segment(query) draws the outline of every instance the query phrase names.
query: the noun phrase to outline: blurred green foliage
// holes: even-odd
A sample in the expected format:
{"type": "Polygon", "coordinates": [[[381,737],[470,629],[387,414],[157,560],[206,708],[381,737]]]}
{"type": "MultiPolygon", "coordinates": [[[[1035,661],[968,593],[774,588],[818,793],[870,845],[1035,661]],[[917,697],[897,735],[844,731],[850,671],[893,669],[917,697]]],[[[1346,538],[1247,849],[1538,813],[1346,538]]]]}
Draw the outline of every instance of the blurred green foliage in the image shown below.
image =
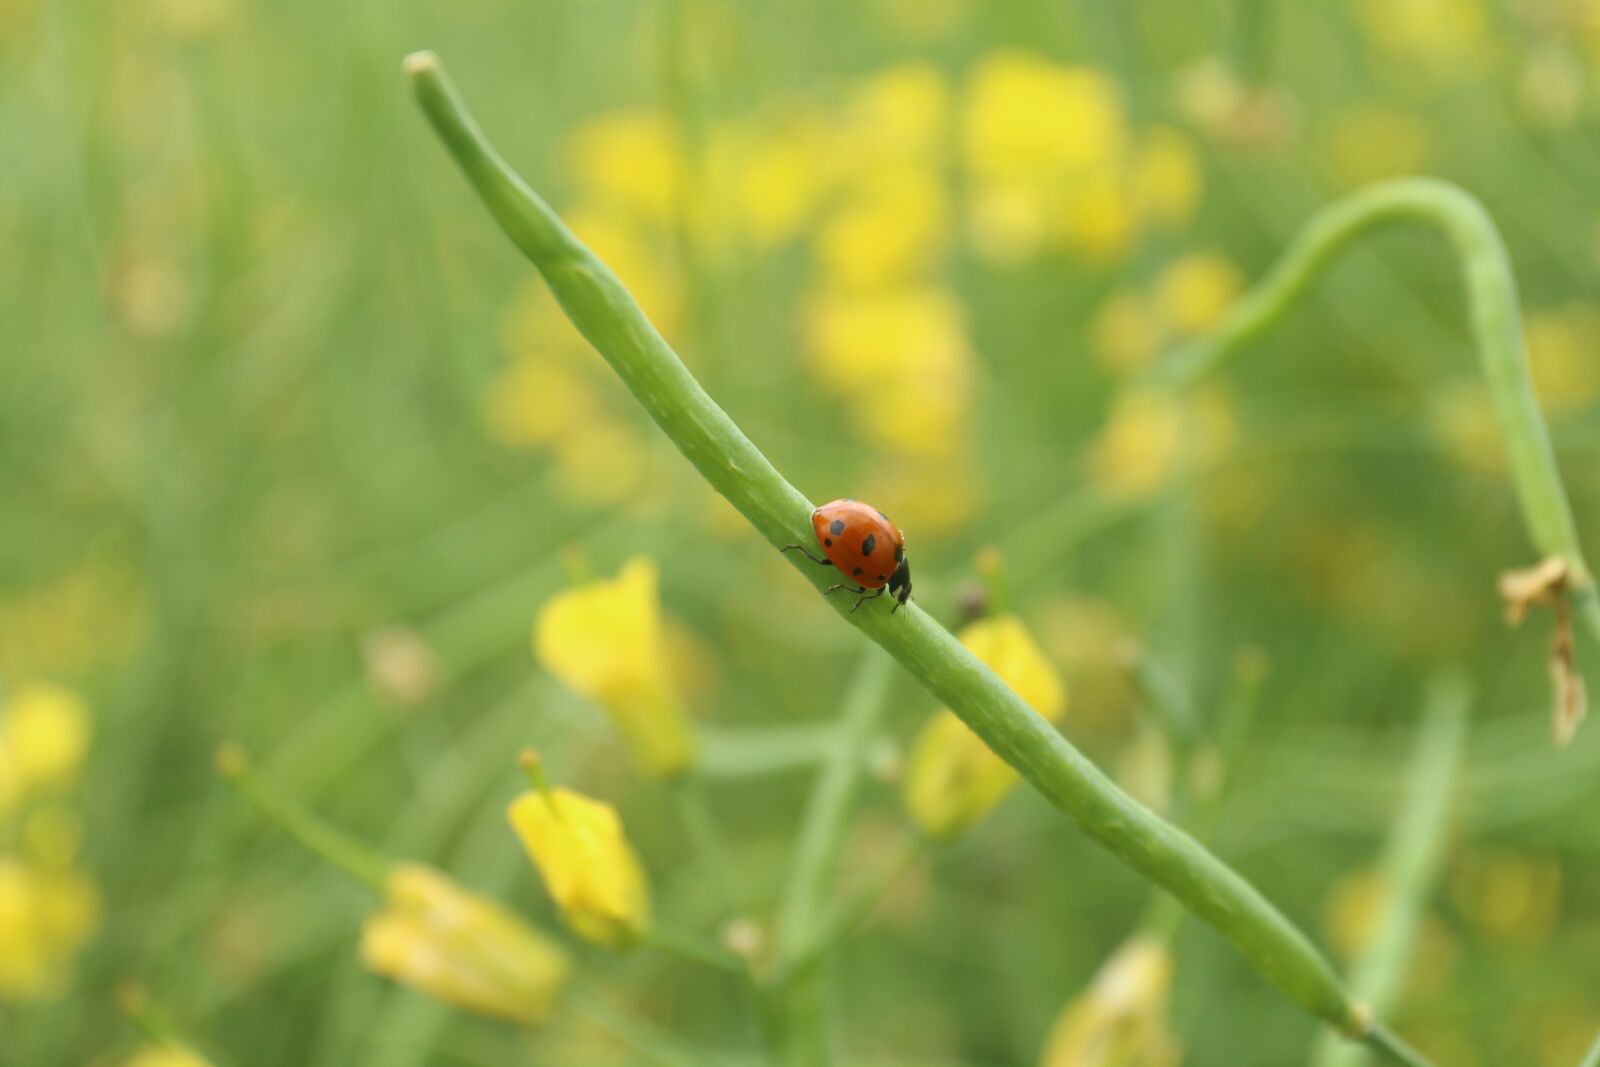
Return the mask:
{"type": "MultiPolygon", "coordinates": [[[[776,899],[807,778],[793,767],[755,775],[728,754],[761,728],[825,722],[842,696],[857,644],[720,505],[569,335],[414,116],[396,70],[400,55],[424,44],[445,54],[495,140],[564,209],[599,209],[584,149],[619,115],[670,127],[692,163],[652,223],[621,234],[674,318],[669,334],[706,385],[787,475],[815,499],[888,494],[915,556],[922,605],[953,621],[979,547],[1000,549],[1012,602],[1069,682],[1065,731],[1126,783],[1148,782],[1149,722],[1121,670],[1127,640],[1153,649],[1209,715],[1239,647],[1263,649],[1271,672],[1219,820],[1215,847],[1339,957],[1360,939],[1361,881],[1394,811],[1426,675],[1462,663],[1479,691],[1453,842],[1396,1021],[1449,1065],[1575,1062],[1600,1026],[1600,832],[1592,816],[1600,730],[1559,752],[1549,742],[1542,619],[1508,632],[1494,597],[1494,574],[1530,560],[1468,347],[1454,265],[1431,234],[1386,234],[1356,250],[1215,394],[1219,437],[1190,496],[1118,486],[1148,455],[1109,460],[1101,428],[1140,349],[1115,322],[1200,328],[1239,279],[1256,277],[1312,210],[1364,181],[1408,171],[1444,176],[1479,195],[1504,231],[1523,290],[1535,369],[1582,530],[1600,524],[1599,216],[1600,13],[1579,0],[985,5],[961,0],[750,6],[721,1],[540,3],[0,2],[0,682],[71,685],[92,708],[93,746],[68,806],[84,818],[79,866],[100,886],[101,918],[67,988],[42,1002],[0,1006],[0,1065],[120,1063],[136,1043],[110,992],[136,979],[222,1061],[241,1064],[629,1063],[629,1053],[560,1017],[537,1037],[457,1014],[362,972],[353,945],[370,900],[263,823],[212,775],[212,746],[237,736],[284,787],[359,836],[557,924],[504,823],[519,745],[539,744],[564,780],[618,803],[665,912],[704,923],[718,907],[677,823],[594,710],[543,674],[528,648],[535,610],[583,569],[609,575],[636,553],[656,557],[683,688],[707,734],[711,796],[761,919],[776,899]],[[985,175],[963,134],[983,65],[1018,52],[1112,85],[1129,144],[1173,130],[1199,168],[1195,206],[1097,242],[1069,228],[1017,254],[977,209],[985,175]],[[905,230],[873,231],[874,207],[912,202],[902,184],[875,200],[871,137],[834,142],[906,65],[943,100],[915,176],[937,178],[929,240],[903,272],[930,301],[890,323],[956,347],[936,361],[841,375],[836,357],[883,323],[846,318],[837,352],[816,339],[831,296],[889,282],[829,276],[905,230]],[[703,213],[726,143],[806,129],[796,173],[820,189],[784,230],[726,229],[703,213]],[[510,368],[541,358],[570,369],[580,427],[529,429],[510,368]],[[868,224],[833,260],[823,238],[859,193],[868,224]]],[[[833,968],[849,1064],[1033,1064],[1051,1020],[1143,913],[1148,890],[1021,790],[995,816],[901,885],[833,968]]],[[[1179,932],[1173,1024],[1193,1065],[1298,1063],[1314,1030],[1207,929],[1179,932]]],[[[579,966],[627,1010],[710,1045],[755,1047],[752,1018],[736,985],[647,953],[618,959],[581,950],[579,966]]],[[[866,866],[903,821],[894,787],[869,788],[844,867],[866,866]]],[[[935,708],[902,683],[889,722],[902,744],[935,708]]],[[[601,176],[651,172],[628,139],[601,176]]],[[[1112,203],[1085,201],[1103,223],[1132,172],[1111,170],[1112,203]]]]}

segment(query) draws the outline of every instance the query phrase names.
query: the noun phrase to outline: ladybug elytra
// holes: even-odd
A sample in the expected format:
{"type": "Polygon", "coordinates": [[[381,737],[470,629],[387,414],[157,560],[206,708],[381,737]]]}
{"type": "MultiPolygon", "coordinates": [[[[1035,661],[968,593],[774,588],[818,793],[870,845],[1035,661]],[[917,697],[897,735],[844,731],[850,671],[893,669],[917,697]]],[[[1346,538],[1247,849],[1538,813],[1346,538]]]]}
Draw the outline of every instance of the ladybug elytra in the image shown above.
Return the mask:
{"type": "Polygon", "coordinates": [[[889,593],[896,601],[891,614],[910,597],[912,587],[903,534],[883,513],[859,501],[840,499],[817,507],[811,515],[814,532],[823,557],[819,558],[799,544],[785,545],[782,551],[798,550],[820,565],[836,567],[851,580],[833,585],[826,590],[827,595],[845,588],[861,594],[850,611],[858,609],[864,601],[889,593]]]}

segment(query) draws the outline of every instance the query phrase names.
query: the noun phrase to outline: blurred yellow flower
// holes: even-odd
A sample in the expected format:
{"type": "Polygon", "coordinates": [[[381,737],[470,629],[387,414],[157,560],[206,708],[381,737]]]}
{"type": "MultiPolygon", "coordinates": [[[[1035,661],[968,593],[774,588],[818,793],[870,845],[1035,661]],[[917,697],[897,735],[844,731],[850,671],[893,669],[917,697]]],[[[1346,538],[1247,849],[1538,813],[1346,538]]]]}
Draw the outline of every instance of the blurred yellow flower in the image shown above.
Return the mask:
{"type": "Polygon", "coordinates": [[[827,133],[825,122],[814,116],[799,114],[762,127],[738,149],[734,164],[733,191],[741,230],[755,248],[765,249],[796,237],[810,218],[826,183],[827,133]]]}
{"type": "Polygon", "coordinates": [[[1527,945],[1546,941],[1561,921],[1564,892],[1562,866],[1551,857],[1503,848],[1483,848],[1465,853],[1453,863],[1447,877],[1448,892],[1467,925],[1484,937],[1496,941],[1527,945]]]}
{"type": "Polygon", "coordinates": [[[1221,394],[1209,391],[1180,397],[1166,390],[1134,388],[1119,394],[1089,456],[1089,475],[1101,492],[1120,497],[1135,497],[1161,489],[1177,470],[1180,459],[1211,464],[1225,454],[1233,439],[1233,416],[1231,407],[1221,394]]]}
{"type": "Polygon", "coordinates": [[[1334,883],[1324,910],[1324,924],[1330,948],[1339,959],[1349,962],[1361,957],[1371,946],[1390,897],[1389,884],[1380,871],[1370,868],[1363,868],[1344,875],[1334,883]]]}
{"type": "MultiPolygon", "coordinates": [[[[906,774],[905,803],[922,831],[935,838],[951,838],[965,831],[991,811],[1018,782],[1017,773],[998,757],[947,708],[933,716],[913,744],[906,774]]],[[[1056,722],[1066,710],[1066,690],[1059,676],[1021,620],[1010,614],[972,623],[959,634],[961,642],[1047,721],[1056,722]]]]}
{"type": "Polygon", "coordinates": [[[402,864],[392,869],[385,890],[385,906],[363,923],[359,953],[367,969],[469,1012],[532,1024],[547,1016],[571,969],[568,957],[557,943],[494,902],[463,889],[440,872],[424,865],[402,864]]]}
{"type": "Polygon", "coordinates": [[[858,81],[852,90],[840,121],[840,142],[833,151],[832,164],[848,173],[869,173],[886,164],[930,164],[944,157],[949,135],[951,90],[944,72],[930,62],[911,62],[892,66],[858,81]]]}
{"type": "Polygon", "coordinates": [[[91,725],[87,708],[79,696],[65,688],[45,683],[29,683],[11,690],[0,709],[0,812],[13,802],[35,792],[60,788],[74,780],[89,746],[91,725]]]}
{"type": "Polygon", "coordinates": [[[1423,170],[1432,152],[1427,126],[1414,114],[1392,107],[1374,105],[1347,109],[1339,113],[1325,136],[1322,151],[1334,179],[1346,187],[1353,187],[1388,178],[1406,176],[1423,170]]]}
{"type": "Polygon", "coordinates": [[[1040,1062],[1042,1067],[1176,1067],[1183,1054],[1170,1030],[1169,1001],[1173,966],[1170,951],[1164,943],[1148,935],[1136,935],[1121,946],[1101,967],[1089,988],[1071,1001],[1059,1015],[1049,1035],[1040,1062]]]}
{"type": "Polygon", "coordinates": [[[1496,475],[1503,473],[1506,466],[1506,455],[1503,440],[1488,392],[1482,381],[1475,378],[1462,378],[1438,384],[1427,393],[1423,411],[1425,424],[1429,433],[1444,454],[1463,467],[1478,473],[1496,475]]]}
{"type": "Polygon", "coordinates": [[[163,1042],[142,1047],[123,1063],[121,1067],[212,1067],[211,1062],[189,1047],[172,1042],[163,1042]]]}
{"type": "Polygon", "coordinates": [[[862,294],[824,288],[807,305],[806,337],[811,366],[824,384],[852,405],[861,432],[872,440],[911,454],[948,454],[959,440],[967,410],[971,354],[964,312],[952,292],[934,285],[912,285],[862,294]]]}
{"type": "Polygon", "coordinates": [[[1179,336],[1192,336],[1204,333],[1215,325],[1244,288],[1243,276],[1228,259],[1214,253],[1193,253],[1176,259],[1164,268],[1154,283],[1153,301],[1165,325],[1179,336]]]}
{"type": "Polygon", "coordinates": [[[1193,143],[1186,135],[1168,127],[1159,127],[1149,130],[1137,148],[1131,164],[1133,194],[1141,216],[1169,227],[1176,227],[1188,222],[1198,206],[1203,185],[1201,165],[1193,143]]]}
{"type": "Polygon", "coordinates": [[[1460,58],[1470,55],[1482,42],[1488,29],[1487,14],[1479,0],[1364,0],[1360,8],[1361,22],[1369,37],[1379,45],[1403,56],[1430,58],[1460,58]]]}
{"type": "Polygon", "coordinates": [[[1035,54],[1016,50],[1002,50],[989,53],[976,64],[970,77],[961,119],[960,142],[966,166],[977,178],[1043,178],[1119,158],[1128,138],[1119,90],[1108,77],[1092,68],[1063,66],[1035,54]]]}
{"type": "Polygon", "coordinates": [[[575,428],[555,442],[552,447],[556,464],[556,486],[572,499],[586,504],[599,505],[616,504],[636,499],[645,475],[648,458],[646,445],[631,425],[611,418],[595,418],[575,428]]]}
{"type": "Polygon", "coordinates": [[[99,895],[90,881],[76,871],[48,869],[31,865],[14,856],[0,855],[0,1001],[46,1000],[60,996],[68,988],[74,958],[99,923],[99,895]]]}
{"type": "Polygon", "coordinates": [[[1125,290],[1120,290],[1111,294],[1096,312],[1090,323],[1089,334],[1092,353],[1103,366],[1116,373],[1125,374],[1147,366],[1162,348],[1166,338],[1158,314],[1140,294],[1125,290]]]}
{"type": "Polygon", "coordinates": [[[624,949],[636,944],[650,926],[650,904],[648,887],[642,867],[626,837],[613,807],[567,789],[536,789],[520,795],[509,808],[509,821],[572,929],[588,940],[611,949],[624,949]]]}
{"type": "Polygon", "coordinates": [[[1124,173],[1108,168],[1100,168],[1081,177],[1060,200],[1060,231],[1065,247],[1097,260],[1109,259],[1126,251],[1131,244],[1139,222],[1136,204],[1124,173]]]}
{"type": "Polygon", "coordinates": [[[686,714],[668,673],[664,651],[656,564],[646,557],[627,560],[616,577],[574,587],[552,597],[540,609],[534,629],[534,649],[539,662],[566,687],[602,705],[643,764],[656,774],[673,774],[686,770],[692,759],[692,741],[686,714]]]}
{"type": "Polygon", "coordinates": [[[925,166],[899,165],[879,168],[857,180],[823,221],[814,243],[819,270],[834,284],[852,287],[889,285],[924,274],[935,265],[944,241],[949,207],[943,175],[925,166]]]}
{"type": "Polygon", "coordinates": [[[485,395],[485,413],[492,436],[501,443],[513,447],[530,447],[550,444],[596,417],[597,398],[588,377],[571,365],[543,356],[516,357],[501,369],[485,395]]]}
{"type": "Polygon", "coordinates": [[[672,223],[682,209],[686,182],[686,164],[675,126],[669,117],[657,110],[619,110],[592,117],[575,128],[566,141],[565,153],[572,175],[587,198],[634,213],[641,220],[659,224],[672,223]]]}
{"type": "Polygon", "coordinates": [[[1591,406],[1600,395],[1600,322],[1600,308],[1586,304],[1574,304],[1529,315],[1525,325],[1528,353],[1536,391],[1542,407],[1553,413],[1571,412],[1591,406]]]}
{"type": "Polygon", "coordinates": [[[1297,135],[1299,110],[1294,99],[1280,88],[1244,81],[1217,57],[1205,57],[1185,67],[1176,78],[1176,105],[1200,130],[1213,139],[1226,145],[1259,151],[1283,146],[1297,135]]]}
{"type": "Polygon", "coordinates": [[[1127,391],[1117,399],[1107,421],[1094,445],[1090,460],[1091,478],[1104,492],[1119,496],[1139,496],[1161,487],[1170,476],[1183,449],[1185,432],[1182,402],[1170,393],[1145,390],[1127,391]]]}

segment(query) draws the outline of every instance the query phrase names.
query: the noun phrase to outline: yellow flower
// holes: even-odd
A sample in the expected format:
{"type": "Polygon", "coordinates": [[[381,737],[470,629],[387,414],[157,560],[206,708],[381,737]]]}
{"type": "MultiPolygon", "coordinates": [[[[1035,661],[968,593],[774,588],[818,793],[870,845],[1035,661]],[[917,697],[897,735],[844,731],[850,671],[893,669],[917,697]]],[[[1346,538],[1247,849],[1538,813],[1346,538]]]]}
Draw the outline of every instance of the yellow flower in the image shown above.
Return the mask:
{"type": "Polygon", "coordinates": [[[572,499],[582,503],[596,505],[615,504],[637,499],[645,474],[648,457],[646,446],[632,426],[612,418],[595,418],[578,427],[554,443],[556,486],[572,499]]]}
{"type": "Polygon", "coordinates": [[[360,951],[363,964],[370,970],[447,1003],[475,1013],[534,1024],[546,1016],[571,970],[567,955],[555,942],[494,902],[463,889],[440,872],[424,865],[400,864],[391,871],[385,890],[385,906],[363,923],[360,951]]]}
{"type": "Polygon", "coordinates": [[[741,229],[756,248],[768,248],[798,236],[809,217],[824,186],[823,162],[826,158],[826,131],[823,122],[805,115],[783,120],[761,131],[737,153],[732,181],[741,229]]]}
{"type": "Polygon", "coordinates": [[[931,162],[942,157],[948,138],[950,89],[944,72],[929,62],[911,62],[890,67],[856,83],[842,117],[841,141],[834,151],[836,163],[843,168],[872,170],[885,164],[931,162]]]}
{"type": "Polygon", "coordinates": [[[546,445],[579,428],[593,418],[597,408],[595,390],[586,376],[567,363],[536,355],[515,358],[501,369],[485,396],[485,413],[492,436],[501,443],[513,447],[528,447],[546,445]]]}
{"type": "Polygon", "coordinates": [[[860,287],[885,285],[923,274],[933,266],[944,242],[948,210],[947,196],[943,176],[926,167],[903,165],[878,168],[857,181],[823,223],[816,239],[816,255],[820,269],[831,281],[845,286],[860,287]]]}
{"type": "Polygon", "coordinates": [[[1194,253],[1180,258],[1167,265],[1156,280],[1154,288],[1154,302],[1165,324],[1179,336],[1201,335],[1215,325],[1243,289],[1243,279],[1237,268],[1225,258],[1211,253],[1194,253]]]}
{"type": "Polygon", "coordinates": [[[1040,1063],[1042,1067],[1177,1067],[1182,1054],[1170,1030],[1168,1010],[1172,972],[1172,956],[1165,944],[1148,935],[1135,935],[1101,966],[1089,988],[1067,1004],[1051,1029],[1040,1063]]]}
{"type": "Polygon", "coordinates": [[[1090,342],[1092,351],[1100,363],[1110,371],[1125,373],[1147,366],[1161,349],[1165,339],[1160,320],[1156,313],[1140,295],[1124,290],[1113,293],[1097,311],[1090,324],[1090,342]]]}
{"type": "MultiPolygon", "coordinates": [[[[951,838],[966,830],[992,810],[1017,783],[1018,774],[998,757],[947,708],[931,719],[912,746],[906,779],[905,802],[914,819],[925,833],[936,838],[951,838]]],[[[1056,722],[1066,708],[1066,691],[1062,681],[1021,620],[1010,614],[972,623],[959,634],[962,643],[1047,721],[1056,722]]]]}
{"type": "Polygon", "coordinates": [[[626,562],[616,578],[591,582],[557,594],[541,607],[534,629],[534,650],[541,664],[565,686],[603,706],[645,767],[660,775],[684,771],[692,759],[692,741],[686,715],[668,673],[663,641],[656,566],[649,558],[637,557],[626,562]]]}
{"type": "Polygon", "coordinates": [[[210,1062],[192,1049],[172,1042],[165,1042],[158,1044],[148,1045],[138,1050],[127,1060],[123,1063],[122,1067],[212,1067],[210,1062]]]}
{"type": "Polygon", "coordinates": [[[90,741],[91,725],[87,709],[79,696],[61,687],[40,682],[16,687],[0,710],[0,811],[31,793],[54,789],[69,784],[79,770],[90,741]]]}
{"type": "Polygon", "coordinates": [[[1526,340],[1535,388],[1542,406],[1549,412],[1569,412],[1589,407],[1600,395],[1600,369],[1594,357],[1600,350],[1600,310],[1585,304],[1575,304],[1529,315],[1526,325],[1526,340]]]}
{"type": "Polygon", "coordinates": [[[1115,401],[1109,418],[1095,443],[1090,461],[1090,472],[1093,480],[1105,492],[1119,496],[1138,496],[1159,489],[1173,473],[1184,443],[1184,417],[1181,402],[1169,393],[1145,390],[1126,392],[1115,401]]]}
{"type": "Polygon", "coordinates": [[[1126,128],[1120,95],[1114,83],[1101,72],[1089,68],[1060,66],[1040,56],[1021,51],[995,51],[978,62],[971,76],[962,117],[961,144],[964,159],[971,172],[980,177],[1047,177],[1119,158],[1125,146],[1126,128]]]}
{"type": "Polygon", "coordinates": [[[649,892],[642,866],[627,839],[614,808],[567,789],[535,789],[518,797],[507,812],[512,826],[569,924],[578,934],[595,943],[615,950],[630,947],[640,939],[651,923],[649,892]]]}
{"type": "Polygon", "coordinates": [[[1365,0],[1361,7],[1362,22],[1370,38],[1379,45],[1400,55],[1430,58],[1450,58],[1471,55],[1483,41],[1487,28],[1486,14],[1478,0],[1365,0]]]}
{"type": "Polygon", "coordinates": [[[1384,106],[1367,106],[1346,110],[1339,115],[1325,139],[1323,152],[1334,178],[1345,186],[1352,187],[1383,179],[1404,176],[1418,172],[1426,166],[1431,150],[1429,131],[1421,120],[1408,112],[1384,106]]]}
{"type": "Polygon", "coordinates": [[[1225,452],[1233,436],[1232,410],[1220,394],[1205,392],[1186,401],[1164,390],[1130,389],[1115,400],[1108,419],[1091,451],[1088,470],[1094,483],[1108,495],[1133,498],[1162,488],[1177,470],[1180,459],[1187,457],[1201,463],[1214,462],[1225,452]]]}
{"type": "Polygon", "coordinates": [[[915,285],[864,293],[827,289],[810,300],[806,325],[810,363],[823,383],[853,406],[861,431],[873,440],[907,453],[946,455],[958,440],[968,407],[972,356],[963,309],[950,291],[933,285],[915,285]],[[862,367],[872,367],[871,389],[862,389],[862,367]]]}
{"type": "Polygon", "coordinates": [[[1192,143],[1187,136],[1171,128],[1159,127],[1149,131],[1135,153],[1131,165],[1134,196],[1142,216],[1170,227],[1176,227],[1189,221],[1198,205],[1203,184],[1201,166],[1192,143]]]}
{"type": "Polygon", "coordinates": [[[614,111],[586,120],[571,133],[565,149],[572,174],[588,197],[635,213],[641,220],[664,224],[675,220],[685,189],[686,165],[677,135],[670,118],[655,110],[614,111]]]}
{"type": "Polygon", "coordinates": [[[1126,173],[1128,133],[1118,88],[1108,77],[1091,68],[1061,66],[1023,51],[998,51],[978,62],[970,77],[960,128],[961,155],[970,179],[969,223],[975,251],[994,262],[1015,262],[1035,252],[1053,237],[1070,248],[1101,257],[1124,250],[1136,228],[1138,207],[1126,173]]]}
{"type": "Polygon", "coordinates": [[[0,856],[0,1001],[52,999],[66,990],[74,958],[98,923],[99,896],[91,882],[73,870],[50,870],[30,865],[13,856],[0,856]]]}

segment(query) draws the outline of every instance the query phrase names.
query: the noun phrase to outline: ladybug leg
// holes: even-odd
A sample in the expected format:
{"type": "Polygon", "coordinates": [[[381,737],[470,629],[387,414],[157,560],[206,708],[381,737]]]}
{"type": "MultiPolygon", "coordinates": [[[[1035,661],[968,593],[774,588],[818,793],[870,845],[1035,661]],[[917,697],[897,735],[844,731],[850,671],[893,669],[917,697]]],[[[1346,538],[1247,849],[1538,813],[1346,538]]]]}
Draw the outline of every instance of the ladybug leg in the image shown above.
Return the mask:
{"type": "Polygon", "coordinates": [[[779,551],[786,552],[793,550],[799,551],[814,562],[824,566],[833,566],[832,561],[825,558],[818,557],[814,555],[802,545],[798,544],[787,544],[779,551]]]}
{"type": "Polygon", "coordinates": [[[824,590],[825,595],[830,595],[835,592],[843,589],[847,589],[857,593],[865,593],[866,591],[864,587],[857,586],[851,583],[840,582],[833,585],[824,590]]]}
{"type": "Polygon", "coordinates": [[[886,587],[881,587],[868,594],[860,596],[851,610],[853,614],[861,605],[865,601],[878,598],[884,595],[886,587]]]}

